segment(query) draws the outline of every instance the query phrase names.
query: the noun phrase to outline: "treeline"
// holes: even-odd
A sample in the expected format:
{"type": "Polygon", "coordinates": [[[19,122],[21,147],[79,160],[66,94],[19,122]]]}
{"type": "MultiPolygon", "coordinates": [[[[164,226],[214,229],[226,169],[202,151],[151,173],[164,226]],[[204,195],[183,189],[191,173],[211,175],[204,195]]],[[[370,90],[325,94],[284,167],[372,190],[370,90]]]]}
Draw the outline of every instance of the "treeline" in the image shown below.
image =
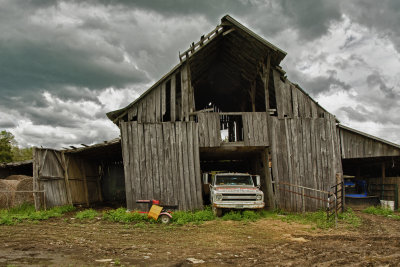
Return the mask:
{"type": "Polygon", "coordinates": [[[7,131],[4,130],[0,132],[0,163],[4,163],[16,161],[22,161],[32,159],[32,147],[26,148],[20,148],[17,143],[13,134],[7,131]]]}

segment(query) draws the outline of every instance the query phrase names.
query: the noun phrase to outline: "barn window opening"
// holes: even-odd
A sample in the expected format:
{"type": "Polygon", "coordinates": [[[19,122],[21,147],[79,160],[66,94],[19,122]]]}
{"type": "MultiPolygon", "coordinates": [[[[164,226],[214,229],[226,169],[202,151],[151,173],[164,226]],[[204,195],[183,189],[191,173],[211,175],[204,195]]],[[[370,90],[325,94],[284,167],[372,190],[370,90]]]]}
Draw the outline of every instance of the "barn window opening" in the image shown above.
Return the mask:
{"type": "Polygon", "coordinates": [[[163,121],[171,121],[171,80],[170,80],[166,82],[165,95],[166,100],[165,107],[165,113],[163,116],[163,121]]]}
{"type": "Polygon", "coordinates": [[[240,115],[220,115],[220,128],[221,140],[224,142],[240,142],[244,140],[243,137],[243,127],[242,116],[240,115]]]}
{"type": "Polygon", "coordinates": [[[176,121],[180,121],[181,119],[181,113],[182,107],[181,109],[182,99],[181,82],[181,74],[179,71],[176,75],[176,95],[175,99],[176,99],[175,103],[176,121]]]}

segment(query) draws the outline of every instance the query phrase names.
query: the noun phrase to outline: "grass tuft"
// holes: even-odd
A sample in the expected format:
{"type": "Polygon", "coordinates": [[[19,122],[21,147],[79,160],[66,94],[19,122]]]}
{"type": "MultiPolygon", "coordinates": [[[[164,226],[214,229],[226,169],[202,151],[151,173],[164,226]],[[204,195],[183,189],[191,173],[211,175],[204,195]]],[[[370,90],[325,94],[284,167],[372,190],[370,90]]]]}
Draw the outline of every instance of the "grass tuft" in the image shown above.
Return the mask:
{"type": "Polygon", "coordinates": [[[215,219],[215,217],[211,209],[211,207],[205,207],[205,209],[191,212],[193,211],[178,211],[173,213],[172,216],[172,221],[174,224],[183,225],[189,223],[193,223],[197,224],[201,223],[205,221],[210,221],[215,219]]]}
{"type": "Polygon", "coordinates": [[[134,212],[127,212],[125,208],[119,208],[115,210],[111,210],[104,212],[103,213],[103,219],[108,221],[125,223],[138,222],[148,221],[147,216],[148,215],[140,213],[134,212]]]}
{"type": "Polygon", "coordinates": [[[398,220],[400,220],[400,216],[390,209],[379,206],[378,207],[372,206],[363,210],[362,212],[375,215],[383,216],[398,220]]]}
{"type": "Polygon", "coordinates": [[[25,221],[35,221],[44,220],[55,217],[61,217],[65,213],[75,210],[74,206],[69,205],[65,206],[57,207],[47,210],[36,211],[33,205],[29,204],[25,204],[8,210],[6,209],[0,210],[0,225],[13,225],[13,224],[25,221]]]}
{"type": "Polygon", "coordinates": [[[75,216],[75,218],[78,219],[82,220],[87,219],[91,220],[98,216],[98,212],[92,209],[85,209],[87,210],[79,211],[75,216]]]}

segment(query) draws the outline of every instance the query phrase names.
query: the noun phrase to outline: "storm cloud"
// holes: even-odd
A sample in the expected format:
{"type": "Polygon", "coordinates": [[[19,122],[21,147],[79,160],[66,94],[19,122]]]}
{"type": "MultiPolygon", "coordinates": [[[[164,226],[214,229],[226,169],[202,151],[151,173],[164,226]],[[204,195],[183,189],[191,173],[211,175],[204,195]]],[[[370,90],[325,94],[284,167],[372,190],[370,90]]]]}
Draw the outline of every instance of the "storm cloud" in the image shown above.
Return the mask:
{"type": "Polygon", "coordinates": [[[282,65],[291,81],[298,84],[307,92],[348,126],[365,127],[367,132],[389,138],[393,141],[400,142],[400,137],[384,130],[399,131],[399,112],[400,54],[399,2],[395,0],[385,0],[378,3],[372,0],[341,1],[295,0],[274,1],[270,0],[222,0],[186,1],[140,0],[134,1],[110,0],[66,1],[44,1],[2,0],[0,4],[0,128],[10,130],[15,136],[20,145],[34,145],[50,147],[59,147],[76,144],[99,142],[117,137],[120,130],[106,118],[105,113],[129,104],[178,62],[178,53],[219,24],[221,17],[228,14],[288,53],[282,65]]]}

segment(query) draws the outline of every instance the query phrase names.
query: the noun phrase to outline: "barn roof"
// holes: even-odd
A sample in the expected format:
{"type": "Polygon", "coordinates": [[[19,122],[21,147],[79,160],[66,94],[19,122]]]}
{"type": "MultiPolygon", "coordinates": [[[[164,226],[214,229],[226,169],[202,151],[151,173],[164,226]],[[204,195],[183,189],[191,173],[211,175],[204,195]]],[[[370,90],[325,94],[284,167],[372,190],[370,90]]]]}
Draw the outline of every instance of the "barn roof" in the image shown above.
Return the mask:
{"type": "Polygon", "coordinates": [[[346,130],[352,133],[360,135],[367,138],[372,139],[379,142],[383,143],[396,148],[399,149],[400,149],[400,145],[377,137],[360,131],[354,129],[343,125],[342,124],[338,124],[338,127],[341,129],[346,130]]]}
{"type": "MultiPolygon", "coordinates": [[[[219,53],[215,52],[216,43],[224,36],[229,34],[232,38],[230,48],[232,48],[231,55],[236,55],[237,53],[246,54],[246,56],[242,57],[234,63],[249,64],[257,68],[255,62],[261,58],[266,56],[267,52],[271,54],[271,61],[272,65],[278,66],[287,53],[264,39],[240,23],[230,16],[226,15],[221,19],[221,23],[212,31],[208,35],[203,35],[197,43],[193,43],[187,50],[179,54],[180,63],[178,64],[158,81],[133,102],[124,108],[107,113],[107,117],[114,122],[115,122],[126,114],[127,110],[147,95],[151,91],[160,85],[184,63],[190,59],[191,63],[196,66],[196,61],[198,62],[203,61],[204,54],[215,56],[219,53]],[[233,42],[236,47],[232,47],[233,42]],[[242,58],[251,58],[246,60],[242,58]]],[[[207,68],[207,64],[197,64],[198,68],[196,72],[201,73],[201,68],[203,69],[207,68]]],[[[199,74],[197,78],[202,79],[201,74],[199,74]]],[[[242,68],[246,70],[247,68],[242,68]]]]}

